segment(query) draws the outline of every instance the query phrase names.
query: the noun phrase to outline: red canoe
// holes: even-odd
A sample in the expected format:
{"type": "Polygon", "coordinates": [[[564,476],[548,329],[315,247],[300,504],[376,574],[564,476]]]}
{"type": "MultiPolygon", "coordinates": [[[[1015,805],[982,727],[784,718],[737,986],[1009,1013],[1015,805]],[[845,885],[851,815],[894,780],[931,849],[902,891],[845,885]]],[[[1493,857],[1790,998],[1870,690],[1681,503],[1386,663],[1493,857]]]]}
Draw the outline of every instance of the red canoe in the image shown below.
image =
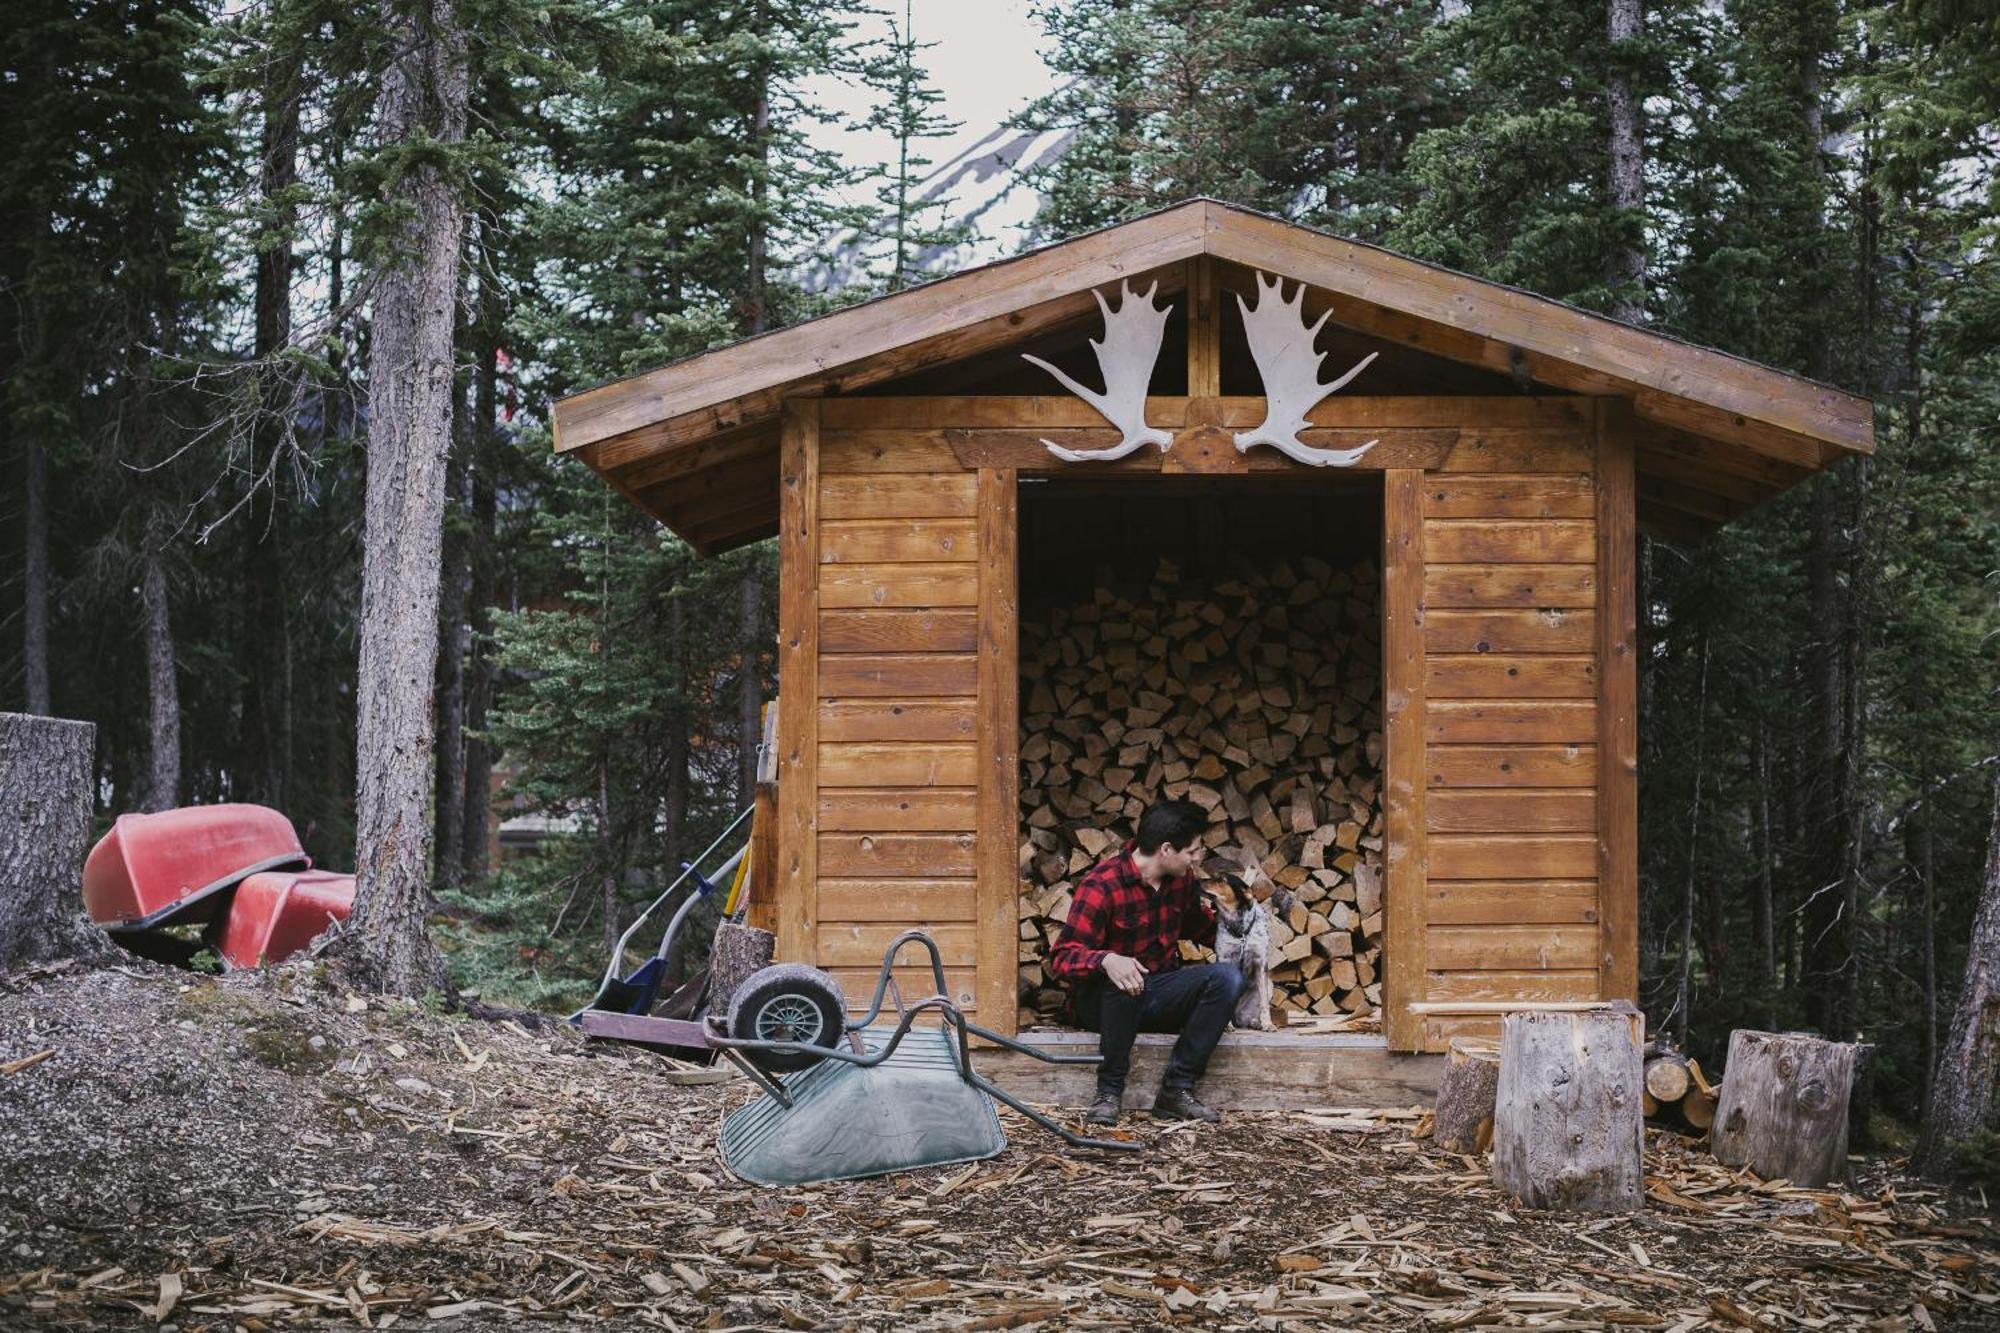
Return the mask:
{"type": "Polygon", "coordinates": [[[237,887],[232,905],[215,945],[225,964],[233,968],[252,968],[281,961],[302,949],[332,923],[347,920],[355,897],[355,877],[324,871],[267,872],[250,875],[237,887]]]}
{"type": "Polygon", "coordinates": [[[275,810],[249,804],[227,804],[121,816],[87,856],[82,891],[89,916],[103,926],[127,929],[212,921],[229,907],[229,891],[251,875],[270,870],[305,870],[311,865],[288,818],[275,810]]]}

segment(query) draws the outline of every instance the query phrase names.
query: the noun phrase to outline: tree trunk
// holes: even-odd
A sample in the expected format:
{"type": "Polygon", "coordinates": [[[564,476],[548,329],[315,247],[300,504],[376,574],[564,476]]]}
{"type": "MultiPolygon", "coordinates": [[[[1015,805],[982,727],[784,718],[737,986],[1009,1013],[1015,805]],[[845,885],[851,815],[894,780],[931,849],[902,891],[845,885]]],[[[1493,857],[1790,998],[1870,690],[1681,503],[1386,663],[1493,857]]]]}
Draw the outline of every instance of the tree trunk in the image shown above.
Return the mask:
{"type": "Polygon", "coordinates": [[[94,726],[90,723],[0,712],[0,862],[0,969],[65,958],[100,963],[116,960],[122,953],[81,912],[81,876],[92,811],[94,726]]]}
{"type": "Polygon", "coordinates": [[[1643,1207],[1642,1016],[1632,1010],[1509,1013],[1503,1018],[1500,1069],[1496,1098],[1492,1172],[1495,1184],[1527,1206],[1577,1212],[1623,1212],[1643,1207]]]}
{"type": "Polygon", "coordinates": [[[1726,1166],[1745,1166],[1765,1179],[1783,1178],[1813,1188],[1845,1175],[1848,1138],[1848,1103],[1859,1047],[1802,1034],[1781,1034],[1738,1030],[1732,1033],[1716,1118],[1711,1130],[1711,1151],[1726,1166]]]}
{"type": "MultiPolygon", "coordinates": [[[[441,884],[455,887],[460,880],[466,817],[464,715],[470,562],[469,533],[463,520],[447,523],[443,539],[443,567],[439,625],[440,643],[436,694],[437,758],[435,803],[437,878],[441,884]]],[[[457,407],[457,444],[447,468],[447,491],[462,520],[470,507],[469,487],[472,447],[468,393],[461,393],[457,407]]]]}
{"type": "Polygon", "coordinates": [[[31,438],[26,442],[24,515],[23,624],[23,665],[27,713],[46,716],[51,711],[48,657],[49,547],[47,452],[39,439],[31,438]]]}
{"type": "Polygon", "coordinates": [[[771,963],[774,955],[775,938],[770,932],[723,920],[717,928],[710,954],[707,1008],[710,1013],[727,1014],[731,1000],[741,984],[757,971],[771,963]]]}
{"type": "Polygon", "coordinates": [[[1645,251],[1643,152],[1640,100],[1632,88],[1630,46],[1642,33],[1644,17],[1643,0],[1609,0],[1608,19],[1609,194],[1611,206],[1619,211],[1619,237],[1607,258],[1607,277],[1615,290],[1611,316],[1629,324],[1639,324],[1644,318],[1645,251]]]}
{"type": "Polygon", "coordinates": [[[664,824],[664,855],[668,882],[679,874],[686,847],[684,837],[690,785],[690,728],[685,696],[687,654],[685,647],[685,612],[682,597],[674,596],[669,599],[669,638],[675,658],[678,687],[668,724],[664,824]]]}
{"type": "Polygon", "coordinates": [[[1486,1153],[1492,1144],[1499,1073],[1499,1050],[1488,1041],[1456,1038],[1450,1042],[1440,1079],[1433,1117],[1433,1143],[1443,1151],[1474,1155],[1486,1153]]]}
{"type": "Polygon", "coordinates": [[[762,587],[759,568],[754,560],[746,562],[740,586],[739,697],[738,809],[746,808],[753,799],[757,773],[757,755],[762,733],[761,716],[762,587]]]}
{"type": "Polygon", "coordinates": [[[149,715],[149,756],[146,789],[140,804],[145,811],[163,811],[178,805],[181,761],[180,709],[173,634],[160,519],[155,515],[148,518],[141,549],[141,612],[147,671],[149,715]]]}
{"type": "Polygon", "coordinates": [[[2000,1077],[2000,1026],[1993,1021],[2000,1010],[2000,773],[1996,773],[1983,879],[1959,997],[1934,1075],[1930,1114],[1925,1122],[1915,1160],[1920,1168],[1935,1175],[1950,1172],[1959,1153],[1976,1134],[1990,1126],[1996,1077],[2000,1077]]]}
{"type": "MultiPolygon", "coordinates": [[[[454,310],[464,215],[452,181],[438,163],[419,157],[394,188],[394,199],[409,210],[392,264],[380,275],[371,328],[364,563],[358,685],[357,900],[343,937],[336,946],[357,986],[416,995],[445,985],[443,963],[429,936],[433,719],[431,693],[436,670],[439,579],[446,467],[451,441],[454,310]]],[[[419,9],[386,2],[381,13],[390,47],[397,54],[384,75],[378,102],[381,136],[386,145],[463,141],[468,97],[465,38],[453,0],[429,0],[419,9]]]]}
{"type": "MultiPolygon", "coordinates": [[[[497,508],[493,476],[497,405],[497,353],[489,334],[482,343],[474,394],[474,428],[472,434],[471,496],[465,709],[466,748],[461,862],[465,879],[475,881],[487,874],[492,748],[483,735],[492,689],[492,668],[485,636],[489,628],[488,612],[495,599],[494,554],[497,508]]],[[[494,300],[482,279],[482,305],[491,306],[494,300]]]]}

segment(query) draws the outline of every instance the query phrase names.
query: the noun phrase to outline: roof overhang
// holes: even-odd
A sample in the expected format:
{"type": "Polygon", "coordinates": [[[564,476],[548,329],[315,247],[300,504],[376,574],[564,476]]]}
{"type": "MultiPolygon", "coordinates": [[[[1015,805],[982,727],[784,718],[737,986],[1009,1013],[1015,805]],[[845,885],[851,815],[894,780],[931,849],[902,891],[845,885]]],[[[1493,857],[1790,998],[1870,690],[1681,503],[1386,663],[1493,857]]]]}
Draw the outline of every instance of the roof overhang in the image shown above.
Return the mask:
{"type": "Polygon", "coordinates": [[[556,450],[576,454],[626,496],[703,551],[727,549],[776,531],[778,424],[786,397],[850,395],[913,374],[977,357],[1095,317],[1092,289],[1203,256],[1304,282],[1332,309],[1333,322],[1363,334],[1565,392],[1629,399],[1636,424],[1640,523],[1672,536],[1696,536],[1846,455],[1873,452],[1873,404],[1858,395],[1515,289],[1212,200],[1197,200],[576,394],[554,406],[556,450]]]}

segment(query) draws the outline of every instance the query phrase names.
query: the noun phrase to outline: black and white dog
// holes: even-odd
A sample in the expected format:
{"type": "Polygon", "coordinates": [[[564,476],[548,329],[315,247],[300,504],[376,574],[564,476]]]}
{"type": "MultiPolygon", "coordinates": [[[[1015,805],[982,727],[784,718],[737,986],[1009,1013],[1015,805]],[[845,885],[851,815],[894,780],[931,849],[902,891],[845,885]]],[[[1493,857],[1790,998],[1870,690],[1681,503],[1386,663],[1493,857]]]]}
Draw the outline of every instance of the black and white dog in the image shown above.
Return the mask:
{"type": "MultiPolygon", "coordinates": [[[[1237,968],[1245,982],[1233,1018],[1234,1027],[1271,1030],[1272,985],[1269,964],[1272,929],[1270,911],[1252,892],[1250,885],[1261,872],[1253,865],[1240,875],[1226,872],[1220,877],[1228,895],[1217,900],[1218,926],[1216,952],[1219,964],[1237,968]]],[[[1273,898],[1286,894],[1282,888],[1274,887],[1273,898]]],[[[1278,902],[1281,911],[1286,903],[1278,902]]]]}

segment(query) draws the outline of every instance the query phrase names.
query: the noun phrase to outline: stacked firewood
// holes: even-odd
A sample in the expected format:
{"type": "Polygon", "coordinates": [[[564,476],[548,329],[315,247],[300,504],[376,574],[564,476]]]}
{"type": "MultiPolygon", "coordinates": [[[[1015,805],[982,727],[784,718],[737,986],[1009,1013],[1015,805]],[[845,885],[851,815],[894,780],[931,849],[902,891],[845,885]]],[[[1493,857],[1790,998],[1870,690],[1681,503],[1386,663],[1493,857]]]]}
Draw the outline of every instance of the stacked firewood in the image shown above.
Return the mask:
{"type": "Polygon", "coordinates": [[[1662,1040],[1647,1043],[1644,1054],[1644,1092],[1641,1106],[1648,1119],[1678,1120],[1697,1133],[1707,1131],[1713,1123],[1720,1094],[1718,1085],[1710,1084],[1696,1060],[1662,1040]]]}
{"type": "Polygon", "coordinates": [[[1163,797],[1188,797],[1210,812],[1211,874],[1227,863],[1261,869],[1253,888],[1271,910],[1275,1015],[1369,1015],[1379,1006],[1383,913],[1378,573],[1367,561],[1342,568],[1308,557],[1204,584],[1182,579],[1173,561],[1162,560],[1149,584],[1119,589],[1102,575],[1088,601],[1027,611],[1021,623],[1022,701],[1020,994],[1024,1024],[1054,1017],[1064,997],[1044,966],[1081,877],[1131,836],[1146,805],[1163,797]]]}

